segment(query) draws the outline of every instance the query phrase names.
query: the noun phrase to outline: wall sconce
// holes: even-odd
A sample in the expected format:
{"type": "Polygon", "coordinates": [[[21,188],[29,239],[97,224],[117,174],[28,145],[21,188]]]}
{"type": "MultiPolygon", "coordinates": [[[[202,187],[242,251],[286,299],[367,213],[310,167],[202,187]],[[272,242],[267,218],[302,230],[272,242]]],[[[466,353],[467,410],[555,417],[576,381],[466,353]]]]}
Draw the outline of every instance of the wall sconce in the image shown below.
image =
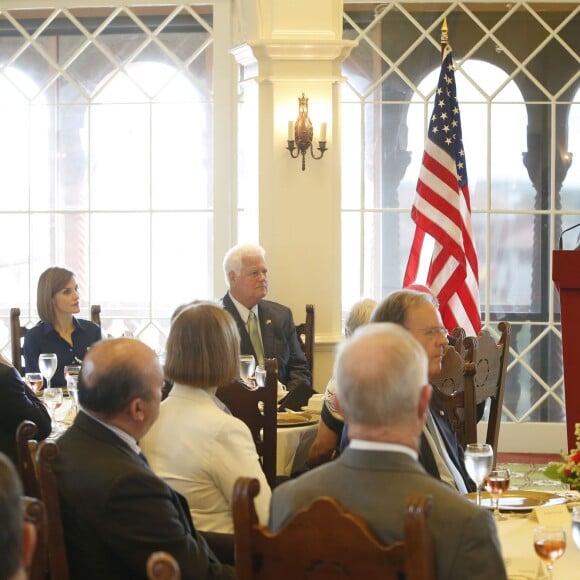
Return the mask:
{"type": "Polygon", "coordinates": [[[327,149],[326,144],[326,122],[321,123],[318,151],[321,153],[316,157],[313,148],[313,128],[312,123],[308,115],[308,99],[302,92],[302,96],[298,98],[299,104],[299,110],[298,117],[295,123],[288,121],[288,149],[292,158],[297,158],[300,153],[302,156],[302,171],[305,171],[305,155],[309,149],[313,159],[321,159],[327,149]],[[296,148],[296,154],[293,153],[296,148]]]}

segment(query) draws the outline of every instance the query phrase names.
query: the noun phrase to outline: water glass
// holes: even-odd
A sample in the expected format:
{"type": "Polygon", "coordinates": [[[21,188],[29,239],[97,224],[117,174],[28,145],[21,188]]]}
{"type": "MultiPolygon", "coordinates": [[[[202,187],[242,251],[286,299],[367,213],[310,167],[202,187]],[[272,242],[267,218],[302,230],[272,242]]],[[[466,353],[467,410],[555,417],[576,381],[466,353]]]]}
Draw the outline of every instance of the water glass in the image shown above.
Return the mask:
{"type": "Polygon", "coordinates": [[[471,478],[477,485],[477,505],[481,506],[481,488],[482,484],[492,468],[494,459],[493,450],[490,444],[467,444],[464,457],[466,470],[471,478]]]}
{"type": "Polygon", "coordinates": [[[57,369],[57,355],[54,353],[43,353],[39,355],[38,365],[41,373],[47,381],[47,389],[50,389],[51,385],[51,380],[55,373],[57,369]]]}

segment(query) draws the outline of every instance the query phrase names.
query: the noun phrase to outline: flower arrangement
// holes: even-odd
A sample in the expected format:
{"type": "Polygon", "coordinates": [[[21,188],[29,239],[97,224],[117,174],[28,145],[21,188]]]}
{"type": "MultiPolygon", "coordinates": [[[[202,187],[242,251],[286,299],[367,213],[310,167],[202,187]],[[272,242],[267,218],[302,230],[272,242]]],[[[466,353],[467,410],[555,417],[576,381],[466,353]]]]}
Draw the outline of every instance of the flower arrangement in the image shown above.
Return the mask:
{"type": "Polygon", "coordinates": [[[547,477],[554,480],[558,480],[575,488],[580,488],[580,422],[575,425],[576,448],[571,450],[568,455],[562,453],[563,462],[550,462],[544,472],[547,477]]]}

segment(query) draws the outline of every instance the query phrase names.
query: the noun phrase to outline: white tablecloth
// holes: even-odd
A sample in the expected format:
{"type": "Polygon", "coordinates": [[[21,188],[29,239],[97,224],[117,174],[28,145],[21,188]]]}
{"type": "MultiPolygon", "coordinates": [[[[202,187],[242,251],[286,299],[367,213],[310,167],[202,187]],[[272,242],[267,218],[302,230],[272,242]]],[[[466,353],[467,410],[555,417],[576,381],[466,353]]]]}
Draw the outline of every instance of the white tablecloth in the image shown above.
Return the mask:
{"type": "MultiPolygon", "coordinates": [[[[542,577],[543,572],[540,566],[540,561],[535,552],[533,545],[533,530],[540,524],[528,516],[524,517],[512,517],[497,523],[499,537],[510,580],[530,580],[542,577]]],[[[567,527],[567,546],[564,555],[554,564],[553,575],[553,580],[572,580],[580,578],[580,551],[575,545],[572,539],[570,523],[567,527]]]]}
{"type": "Polygon", "coordinates": [[[318,429],[318,422],[309,425],[287,426],[277,428],[277,461],[276,474],[279,476],[289,476],[296,471],[302,471],[305,469],[308,452],[318,429]]]}

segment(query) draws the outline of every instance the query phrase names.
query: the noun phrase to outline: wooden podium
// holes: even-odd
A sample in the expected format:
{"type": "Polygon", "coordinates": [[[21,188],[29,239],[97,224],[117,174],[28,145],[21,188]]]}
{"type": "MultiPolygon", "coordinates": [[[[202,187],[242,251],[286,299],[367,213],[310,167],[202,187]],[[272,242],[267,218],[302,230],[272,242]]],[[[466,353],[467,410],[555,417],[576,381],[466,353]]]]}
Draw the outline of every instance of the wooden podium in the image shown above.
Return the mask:
{"type": "Polygon", "coordinates": [[[568,450],[576,448],[575,424],[580,422],[580,251],[572,250],[553,250],[552,278],[560,295],[563,363],[565,392],[568,450]]]}

